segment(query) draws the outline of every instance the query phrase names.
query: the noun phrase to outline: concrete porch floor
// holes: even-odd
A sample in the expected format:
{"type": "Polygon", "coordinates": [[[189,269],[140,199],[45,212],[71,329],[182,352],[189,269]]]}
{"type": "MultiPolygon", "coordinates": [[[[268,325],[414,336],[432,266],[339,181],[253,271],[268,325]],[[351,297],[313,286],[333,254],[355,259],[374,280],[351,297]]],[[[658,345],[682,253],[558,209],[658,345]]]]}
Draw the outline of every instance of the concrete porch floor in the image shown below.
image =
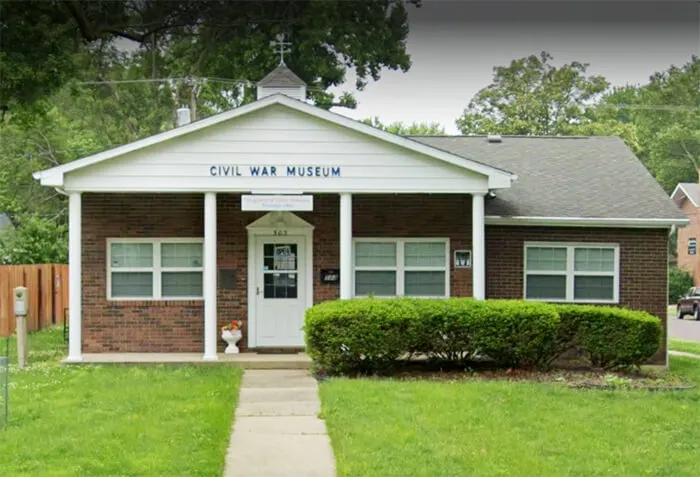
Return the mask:
{"type": "Polygon", "coordinates": [[[287,354],[261,354],[250,352],[249,353],[231,354],[218,353],[216,361],[204,361],[201,353],[89,353],[83,354],[83,361],[63,360],[61,364],[73,365],[96,364],[219,364],[233,364],[245,369],[310,369],[311,359],[305,353],[287,354]]]}

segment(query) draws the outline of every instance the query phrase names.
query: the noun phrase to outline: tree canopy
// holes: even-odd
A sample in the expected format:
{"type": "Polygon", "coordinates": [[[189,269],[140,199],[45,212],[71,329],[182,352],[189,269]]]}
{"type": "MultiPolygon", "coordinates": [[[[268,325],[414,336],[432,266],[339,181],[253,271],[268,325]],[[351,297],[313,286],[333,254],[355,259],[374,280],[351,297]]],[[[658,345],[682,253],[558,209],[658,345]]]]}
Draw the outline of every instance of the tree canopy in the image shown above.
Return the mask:
{"type": "Polygon", "coordinates": [[[551,64],[552,56],[546,52],[514,60],[507,66],[496,66],[492,83],[478,92],[466,107],[461,117],[456,120],[456,124],[463,134],[555,135],[570,134],[574,126],[582,122],[588,110],[610,86],[608,82],[603,76],[586,76],[588,64],[577,62],[566,64],[558,68],[551,64]]]}
{"type": "MultiPolygon", "coordinates": [[[[294,43],[286,62],[300,77],[313,87],[309,94],[317,104],[328,106],[335,103],[333,95],[327,92],[328,87],[342,84],[349,68],[356,74],[356,86],[360,89],[370,80],[378,80],[382,68],[409,70],[410,59],[405,47],[408,33],[407,5],[419,5],[419,0],[364,0],[349,2],[289,1],[267,2],[203,0],[195,2],[188,0],[126,0],[118,2],[97,2],[89,0],[68,0],[59,2],[31,1],[0,2],[0,99],[0,105],[14,108],[50,95],[72,78],[84,76],[75,56],[77,52],[88,50],[95,54],[118,39],[129,40],[142,51],[149,70],[148,77],[207,77],[246,81],[259,80],[279,61],[268,43],[278,34],[285,34],[294,43]]],[[[352,98],[346,94],[338,103],[353,106],[352,98]]]]}
{"type": "Polygon", "coordinates": [[[639,148],[637,153],[652,174],[667,192],[671,192],[679,182],[696,182],[698,178],[698,168],[700,164],[700,58],[693,56],[689,61],[681,66],[670,66],[667,70],[652,74],[648,83],[640,86],[630,86],[615,89],[604,97],[593,112],[591,118],[592,123],[609,123],[617,126],[635,130],[639,148]]]}
{"type": "Polygon", "coordinates": [[[410,124],[397,121],[389,124],[385,124],[377,117],[373,117],[362,120],[363,123],[398,135],[402,135],[406,136],[411,135],[445,135],[445,127],[436,122],[429,123],[425,122],[414,122],[410,124]]]}
{"type": "Polygon", "coordinates": [[[646,84],[612,88],[604,77],[586,75],[588,64],[573,62],[557,68],[550,63],[554,57],[543,51],[539,56],[534,55],[514,60],[508,66],[495,66],[493,82],[478,92],[455,122],[463,134],[550,135],[615,135],[623,139],[667,192],[671,192],[678,182],[695,182],[700,161],[700,60],[694,56],[683,66],[670,66],[667,70],[652,74],[646,84]]]}

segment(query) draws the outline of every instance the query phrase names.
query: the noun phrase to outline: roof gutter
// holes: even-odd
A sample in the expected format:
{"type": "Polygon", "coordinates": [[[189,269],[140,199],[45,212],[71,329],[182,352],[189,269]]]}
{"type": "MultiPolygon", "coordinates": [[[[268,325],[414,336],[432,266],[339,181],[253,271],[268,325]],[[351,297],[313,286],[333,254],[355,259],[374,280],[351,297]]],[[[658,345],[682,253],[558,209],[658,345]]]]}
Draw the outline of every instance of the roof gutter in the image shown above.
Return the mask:
{"type": "Polygon", "coordinates": [[[521,216],[508,217],[500,216],[485,216],[485,223],[489,225],[528,226],[575,227],[599,227],[640,228],[669,228],[673,226],[678,226],[687,225],[690,221],[686,218],[602,218],[580,217],[543,217],[521,216]]]}

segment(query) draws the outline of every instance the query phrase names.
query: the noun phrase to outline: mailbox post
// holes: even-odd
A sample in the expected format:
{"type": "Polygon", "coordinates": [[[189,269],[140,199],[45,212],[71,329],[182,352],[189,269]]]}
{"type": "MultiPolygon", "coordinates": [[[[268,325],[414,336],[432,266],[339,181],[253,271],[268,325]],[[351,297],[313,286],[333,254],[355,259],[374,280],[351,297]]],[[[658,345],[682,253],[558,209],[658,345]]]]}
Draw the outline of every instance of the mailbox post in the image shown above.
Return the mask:
{"type": "Polygon", "coordinates": [[[26,318],[28,306],[28,296],[27,288],[23,287],[16,287],[14,290],[14,311],[16,319],[17,348],[18,360],[18,366],[20,369],[25,367],[27,363],[28,346],[27,327],[27,320],[26,318]]]}

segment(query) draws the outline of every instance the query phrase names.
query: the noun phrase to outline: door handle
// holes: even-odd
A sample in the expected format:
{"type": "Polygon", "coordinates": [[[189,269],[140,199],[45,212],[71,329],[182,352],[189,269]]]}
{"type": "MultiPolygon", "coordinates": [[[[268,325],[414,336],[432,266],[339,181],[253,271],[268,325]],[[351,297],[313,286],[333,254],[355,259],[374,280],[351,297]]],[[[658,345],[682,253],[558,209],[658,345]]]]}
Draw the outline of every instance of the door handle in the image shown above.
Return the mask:
{"type": "Polygon", "coordinates": [[[259,295],[260,293],[260,287],[256,287],[256,295],[259,295]]]}

